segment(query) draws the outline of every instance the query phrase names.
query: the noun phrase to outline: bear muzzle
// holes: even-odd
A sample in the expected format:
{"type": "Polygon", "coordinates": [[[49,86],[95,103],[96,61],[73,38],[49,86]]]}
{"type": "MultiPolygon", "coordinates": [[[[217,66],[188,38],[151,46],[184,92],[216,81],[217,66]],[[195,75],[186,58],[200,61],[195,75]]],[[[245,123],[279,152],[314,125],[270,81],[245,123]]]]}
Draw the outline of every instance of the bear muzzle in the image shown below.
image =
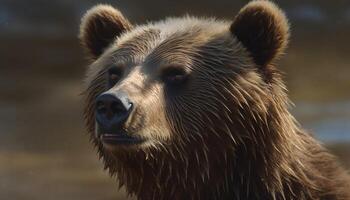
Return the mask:
{"type": "Polygon", "coordinates": [[[118,145],[137,144],[142,142],[142,139],[131,135],[127,133],[123,126],[129,117],[133,109],[133,104],[128,97],[126,93],[121,91],[113,92],[108,91],[98,96],[96,100],[96,111],[97,133],[97,137],[103,144],[114,145],[118,145]]]}

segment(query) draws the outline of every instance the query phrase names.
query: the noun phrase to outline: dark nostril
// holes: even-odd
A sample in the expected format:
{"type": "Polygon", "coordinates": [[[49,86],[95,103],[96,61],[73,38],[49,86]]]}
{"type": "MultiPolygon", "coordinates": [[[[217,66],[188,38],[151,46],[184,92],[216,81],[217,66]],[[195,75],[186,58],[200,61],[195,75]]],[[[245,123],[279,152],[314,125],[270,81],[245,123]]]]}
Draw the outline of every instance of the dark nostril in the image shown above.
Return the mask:
{"type": "Polygon", "coordinates": [[[131,107],[132,109],[132,104],[124,93],[105,93],[101,95],[96,99],[96,107],[97,121],[101,124],[114,124],[118,126],[120,125],[126,120],[130,113],[131,107]]]}
{"type": "Polygon", "coordinates": [[[96,109],[99,114],[106,114],[113,115],[118,114],[122,112],[125,112],[126,110],[123,106],[122,102],[117,98],[116,97],[109,94],[105,94],[98,97],[96,104],[96,109]]]}
{"type": "Polygon", "coordinates": [[[121,113],[126,111],[126,109],[123,105],[122,103],[116,102],[112,102],[111,107],[111,111],[114,113],[121,113]]]}
{"type": "Polygon", "coordinates": [[[96,109],[98,113],[102,114],[106,112],[107,110],[104,103],[102,101],[98,101],[96,104],[96,109]]]}

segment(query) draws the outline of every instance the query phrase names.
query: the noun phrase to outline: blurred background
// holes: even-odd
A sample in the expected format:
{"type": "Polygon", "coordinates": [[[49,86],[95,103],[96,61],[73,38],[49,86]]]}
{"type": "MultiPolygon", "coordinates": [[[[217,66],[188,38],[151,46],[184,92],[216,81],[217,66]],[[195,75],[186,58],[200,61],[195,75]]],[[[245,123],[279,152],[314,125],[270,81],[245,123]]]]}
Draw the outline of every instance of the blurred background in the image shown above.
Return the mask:
{"type": "MultiPolygon", "coordinates": [[[[93,148],[89,143],[82,119],[82,101],[80,96],[85,68],[87,64],[77,39],[80,20],[85,11],[97,3],[109,3],[117,7],[134,23],[143,23],[150,20],[158,20],[168,16],[180,16],[188,13],[195,15],[232,19],[240,8],[249,1],[245,0],[205,0],[188,2],[184,0],[170,1],[161,0],[133,1],[105,0],[101,2],[93,0],[78,1],[64,0],[0,0],[0,198],[4,200],[35,200],[39,199],[54,200],[74,200],[78,199],[97,200],[126,199],[124,191],[118,191],[114,180],[107,175],[93,148]]],[[[290,97],[296,106],[291,111],[304,127],[312,132],[340,158],[343,165],[350,169],[350,12],[350,0],[310,0],[306,1],[292,0],[275,1],[285,10],[292,26],[292,34],[290,46],[285,57],[278,62],[280,69],[285,72],[285,80],[289,89],[290,97]]]]}

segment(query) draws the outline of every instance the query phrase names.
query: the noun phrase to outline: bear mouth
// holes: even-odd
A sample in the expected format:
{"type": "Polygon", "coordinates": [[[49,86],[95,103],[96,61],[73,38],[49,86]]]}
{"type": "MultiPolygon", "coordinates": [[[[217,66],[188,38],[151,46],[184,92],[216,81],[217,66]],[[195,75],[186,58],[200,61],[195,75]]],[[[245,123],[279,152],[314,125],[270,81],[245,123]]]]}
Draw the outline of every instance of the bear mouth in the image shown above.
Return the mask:
{"type": "Polygon", "coordinates": [[[144,139],[140,138],[141,137],[132,136],[128,134],[124,131],[121,131],[117,133],[104,133],[100,134],[99,138],[100,140],[103,144],[112,145],[131,145],[140,144],[144,142],[144,139]]]}

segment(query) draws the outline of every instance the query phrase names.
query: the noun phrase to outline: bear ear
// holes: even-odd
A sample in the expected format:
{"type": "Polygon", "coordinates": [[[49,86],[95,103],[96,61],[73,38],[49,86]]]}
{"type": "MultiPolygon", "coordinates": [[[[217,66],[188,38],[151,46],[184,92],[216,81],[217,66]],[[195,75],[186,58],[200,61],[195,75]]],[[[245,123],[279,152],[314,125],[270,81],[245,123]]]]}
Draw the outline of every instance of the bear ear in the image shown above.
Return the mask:
{"type": "Polygon", "coordinates": [[[124,32],[130,30],[132,26],[127,19],[124,18],[121,12],[111,6],[107,5],[97,5],[87,11],[81,21],[79,38],[83,46],[85,47],[92,58],[95,59],[101,55],[105,49],[107,47],[119,36],[124,32]]]}
{"type": "Polygon", "coordinates": [[[256,1],[252,1],[242,8],[235,18],[231,25],[230,30],[247,49],[251,54],[257,64],[261,66],[266,66],[276,58],[283,53],[288,43],[289,37],[289,25],[286,17],[283,12],[274,3],[264,0],[260,0],[256,1]]]}

